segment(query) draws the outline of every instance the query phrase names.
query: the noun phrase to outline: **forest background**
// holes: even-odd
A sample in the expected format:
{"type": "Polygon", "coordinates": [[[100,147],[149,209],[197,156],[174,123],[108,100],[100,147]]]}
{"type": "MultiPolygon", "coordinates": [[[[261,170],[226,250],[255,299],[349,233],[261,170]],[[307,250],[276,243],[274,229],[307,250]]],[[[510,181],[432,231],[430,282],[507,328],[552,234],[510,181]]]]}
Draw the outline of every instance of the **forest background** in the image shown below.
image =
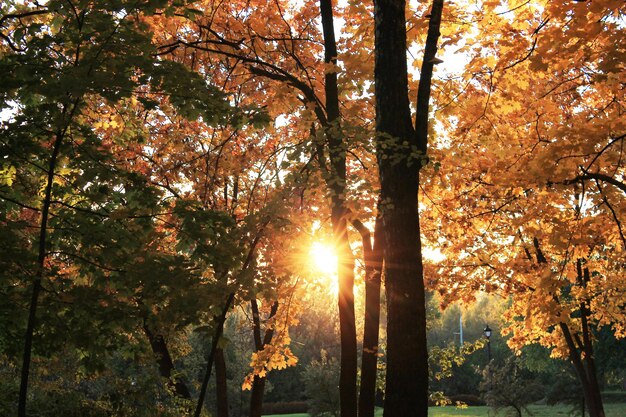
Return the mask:
{"type": "MultiPolygon", "coordinates": [[[[476,3],[348,2],[111,0],[4,1],[0,9],[0,105],[2,117],[0,144],[0,346],[2,357],[2,415],[200,415],[207,412],[261,416],[263,402],[294,401],[319,397],[320,380],[339,388],[331,406],[345,417],[370,417],[384,396],[385,416],[426,415],[429,403],[480,392],[480,380],[498,375],[493,367],[513,366],[528,379],[549,386],[571,379],[591,416],[605,416],[601,390],[623,384],[626,295],[624,211],[625,70],[624,3],[619,1],[488,1],[476,3]],[[455,347],[459,307],[466,313],[465,346],[455,347]],[[486,357],[482,330],[486,323],[494,329],[486,357]]],[[[493,386],[482,384],[487,401],[493,386]]]]}

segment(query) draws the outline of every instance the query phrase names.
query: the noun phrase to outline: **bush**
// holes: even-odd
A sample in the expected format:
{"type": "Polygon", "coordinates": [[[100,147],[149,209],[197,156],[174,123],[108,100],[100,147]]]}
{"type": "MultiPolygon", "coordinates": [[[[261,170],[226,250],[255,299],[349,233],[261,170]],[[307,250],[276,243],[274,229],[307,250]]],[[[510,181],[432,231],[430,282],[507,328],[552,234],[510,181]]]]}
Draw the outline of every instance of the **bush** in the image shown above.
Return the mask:
{"type": "Polygon", "coordinates": [[[486,405],[485,401],[479,397],[475,395],[467,394],[459,394],[448,397],[452,404],[461,403],[465,404],[469,406],[482,406],[486,405]]]}
{"type": "Polygon", "coordinates": [[[626,403],[626,391],[612,391],[610,392],[603,392],[602,395],[603,401],[606,403],[626,403]]]}
{"type": "Polygon", "coordinates": [[[544,387],[535,381],[529,373],[520,368],[515,357],[509,357],[501,367],[492,362],[486,367],[483,373],[483,380],[480,385],[480,389],[484,392],[485,403],[496,411],[505,410],[506,415],[510,415],[522,417],[522,409],[529,413],[527,405],[539,400],[543,397],[544,387]]]}
{"type": "MultiPolygon", "coordinates": [[[[29,416],[48,417],[170,417],[181,415],[180,405],[166,391],[160,378],[154,375],[150,369],[127,367],[129,373],[134,373],[135,378],[128,378],[110,370],[89,376],[72,374],[70,367],[64,368],[57,363],[45,362],[50,366],[44,369],[39,362],[35,362],[30,376],[27,407],[29,416]]],[[[14,415],[16,409],[19,390],[20,376],[18,368],[7,361],[3,363],[0,355],[0,416],[14,415]]]]}
{"type": "Polygon", "coordinates": [[[336,358],[328,357],[326,351],[322,349],[320,360],[313,360],[304,370],[305,390],[308,398],[309,410],[309,414],[314,417],[324,417],[331,416],[338,417],[340,408],[339,399],[339,364],[336,358]]]}
{"type": "Polygon", "coordinates": [[[583,397],[582,387],[578,379],[570,373],[562,372],[558,376],[547,391],[546,398],[546,403],[549,405],[562,404],[578,404],[583,397]]]}
{"type": "Polygon", "coordinates": [[[283,414],[289,414],[304,413],[308,412],[308,405],[306,401],[293,401],[289,402],[282,402],[264,403],[262,408],[262,412],[264,415],[283,414]]]}

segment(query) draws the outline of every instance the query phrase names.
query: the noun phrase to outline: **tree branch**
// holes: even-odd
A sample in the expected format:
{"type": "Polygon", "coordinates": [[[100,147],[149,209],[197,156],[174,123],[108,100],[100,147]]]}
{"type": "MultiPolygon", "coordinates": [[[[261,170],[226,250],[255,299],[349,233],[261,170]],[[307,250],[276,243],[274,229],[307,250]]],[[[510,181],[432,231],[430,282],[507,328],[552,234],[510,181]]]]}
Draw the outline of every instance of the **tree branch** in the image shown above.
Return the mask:
{"type": "Polygon", "coordinates": [[[429,101],[430,101],[433,69],[436,62],[437,44],[440,33],[441,18],[444,4],[444,0],[433,0],[433,2],[426,41],[424,55],[420,75],[416,105],[415,128],[415,143],[419,151],[425,156],[427,151],[428,135],[429,101]]]}
{"type": "Polygon", "coordinates": [[[612,185],[618,188],[626,194],[626,184],[608,175],[596,172],[597,173],[593,173],[585,171],[584,174],[575,177],[571,179],[562,181],[562,184],[567,185],[578,183],[588,180],[596,180],[603,181],[612,185]]]}

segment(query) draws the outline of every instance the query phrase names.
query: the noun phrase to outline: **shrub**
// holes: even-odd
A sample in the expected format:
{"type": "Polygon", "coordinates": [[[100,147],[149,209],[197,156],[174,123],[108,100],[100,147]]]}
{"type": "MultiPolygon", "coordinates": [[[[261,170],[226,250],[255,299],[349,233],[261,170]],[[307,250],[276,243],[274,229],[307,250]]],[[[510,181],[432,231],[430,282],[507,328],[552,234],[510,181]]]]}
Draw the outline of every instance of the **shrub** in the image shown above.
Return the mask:
{"type": "Polygon", "coordinates": [[[528,372],[519,367],[516,358],[510,356],[501,367],[492,362],[486,367],[483,373],[483,380],[480,385],[480,389],[484,392],[484,398],[486,403],[497,412],[501,410],[505,410],[506,415],[510,415],[522,417],[522,410],[529,412],[527,405],[540,399],[543,397],[544,387],[535,381],[528,372]]]}
{"type": "Polygon", "coordinates": [[[313,360],[305,369],[304,379],[305,381],[305,391],[308,398],[309,410],[309,414],[314,417],[326,417],[331,416],[338,417],[340,408],[339,399],[339,364],[336,358],[328,357],[326,351],[322,349],[320,360],[313,360]]]}
{"type": "Polygon", "coordinates": [[[282,402],[264,403],[262,408],[262,412],[264,415],[281,414],[289,414],[304,413],[308,412],[308,405],[306,401],[293,401],[289,402],[282,402]]]}
{"type": "Polygon", "coordinates": [[[448,397],[452,404],[461,403],[470,406],[483,406],[486,404],[484,400],[479,397],[475,395],[467,394],[459,394],[448,397]]]}

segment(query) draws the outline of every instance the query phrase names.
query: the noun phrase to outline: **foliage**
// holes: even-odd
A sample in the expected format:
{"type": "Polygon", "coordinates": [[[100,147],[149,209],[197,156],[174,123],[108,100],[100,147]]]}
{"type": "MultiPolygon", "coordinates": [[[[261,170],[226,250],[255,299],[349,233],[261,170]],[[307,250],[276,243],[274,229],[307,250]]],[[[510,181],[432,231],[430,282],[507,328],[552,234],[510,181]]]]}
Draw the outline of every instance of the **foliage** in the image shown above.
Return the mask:
{"type": "Polygon", "coordinates": [[[602,327],[595,332],[596,343],[594,352],[599,376],[604,383],[604,389],[613,388],[623,388],[626,381],[626,338],[616,339],[610,328],[602,327]]]}
{"type": "MultiPolygon", "coordinates": [[[[155,368],[151,362],[144,365],[119,357],[111,358],[107,363],[108,369],[98,373],[74,373],[72,352],[65,350],[63,358],[58,358],[53,362],[35,363],[33,383],[30,392],[29,415],[46,416],[52,417],[62,415],[96,417],[113,416],[126,417],[137,416],[146,417],[150,416],[171,417],[180,415],[181,409],[161,385],[155,368]]],[[[10,415],[15,413],[18,389],[17,369],[7,363],[0,370],[2,377],[0,407],[1,415],[10,415]]]]}
{"type": "MultiPolygon", "coordinates": [[[[105,370],[113,353],[134,359],[143,346],[142,328],[146,326],[164,335],[201,321],[206,313],[221,304],[226,285],[225,274],[235,274],[243,262],[241,248],[233,242],[241,237],[231,216],[181,197],[172,189],[164,188],[136,155],[146,141],[148,150],[157,148],[149,123],[168,113],[181,120],[211,125],[231,123],[241,125],[242,109],[233,109],[225,96],[198,74],[180,63],[159,58],[144,18],[160,10],[168,13],[181,10],[185,4],[171,5],[167,2],[108,2],[76,4],[52,1],[43,6],[36,3],[3,6],[3,48],[0,66],[7,75],[0,91],[2,122],[0,203],[2,247],[0,346],[12,362],[18,360],[30,297],[29,290],[33,277],[43,285],[44,294],[30,303],[39,311],[33,350],[43,363],[67,349],[75,360],[68,373],[92,375],[105,370]],[[38,239],[38,224],[44,232],[38,239]]],[[[122,396],[120,401],[131,402],[131,396],[122,396]]]]}
{"type": "Polygon", "coordinates": [[[483,348],[486,344],[483,339],[479,339],[472,343],[466,343],[459,349],[454,344],[443,347],[435,346],[429,349],[429,368],[431,373],[431,377],[438,380],[452,375],[454,366],[459,366],[463,364],[467,356],[472,354],[478,350],[483,348]]]}
{"type": "MultiPolygon", "coordinates": [[[[116,158],[144,132],[136,130],[128,106],[136,105],[152,92],[169,94],[175,103],[189,109],[202,106],[205,118],[227,116],[228,105],[217,91],[181,65],[155,59],[150,35],[135,14],[146,11],[133,2],[87,4],[80,10],[71,9],[66,2],[50,2],[43,8],[33,5],[35,17],[8,21],[11,51],[3,53],[0,64],[9,78],[3,85],[0,104],[11,116],[2,122],[2,169],[10,174],[0,186],[2,194],[2,243],[13,247],[3,258],[3,310],[18,313],[10,320],[3,314],[4,334],[14,334],[24,327],[22,302],[31,276],[36,269],[36,227],[41,207],[41,191],[49,174],[54,179],[49,226],[46,242],[46,293],[40,309],[42,323],[35,348],[42,355],[55,351],[60,343],[71,341],[79,348],[91,352],[122,344],[120,326],[127,331],[136,325],[134,318],[160,306],[171,306],[167,299],[183,283],[197,285],[201,277],[192,273],[193,261],[159,246],[168,233],[163,227],[164,215],[170,208],[162,193],[150,184],[146,176],[126,166],[126,161],[116,158]],[[172,89],[179,88],[165,73],[191,84],[184,87],[189,95],[184,101],[172,89]],[[123,126],[120,114],[131,118],[123,126]]],[[[20,338],[3,338],[3,344],[10,344],[20,338]]],[[[14,352],[16,347],[8,345],[5,351],[14,352]]]]}
{"type": "Polygon", "coordinates": [[[478,396],[481,376],[477,369],[483,369],[488,363],[488,351],[484,334],[484,326],[488,323],[493,330],[490,340],[490,349],[492,357],[496,360],[502,360],[512,354],[506,344],[506,339],[501,336],[499,330],[506,324],[501,316],[507,307],[507,301],[501,299],[497,296],[483,293],[476,296],[476,301],[468,306],[457,303],[448,306],[443,310],[438,309],[442,299],[435,293],[430,301],[431,309],[436,312],[429,320],[430,328],[428,334],[429,343],[431,378],[429,385],[431,391],[440,391],[450,398],[460,395],[471,395],[478,396]],[[460,320],[462,321],[464,341],[463,349],[459,349],[460,331],[460,320]],[[440,364],[436,356],[438,352],[442,352],[444,361],[440,364]]]}

